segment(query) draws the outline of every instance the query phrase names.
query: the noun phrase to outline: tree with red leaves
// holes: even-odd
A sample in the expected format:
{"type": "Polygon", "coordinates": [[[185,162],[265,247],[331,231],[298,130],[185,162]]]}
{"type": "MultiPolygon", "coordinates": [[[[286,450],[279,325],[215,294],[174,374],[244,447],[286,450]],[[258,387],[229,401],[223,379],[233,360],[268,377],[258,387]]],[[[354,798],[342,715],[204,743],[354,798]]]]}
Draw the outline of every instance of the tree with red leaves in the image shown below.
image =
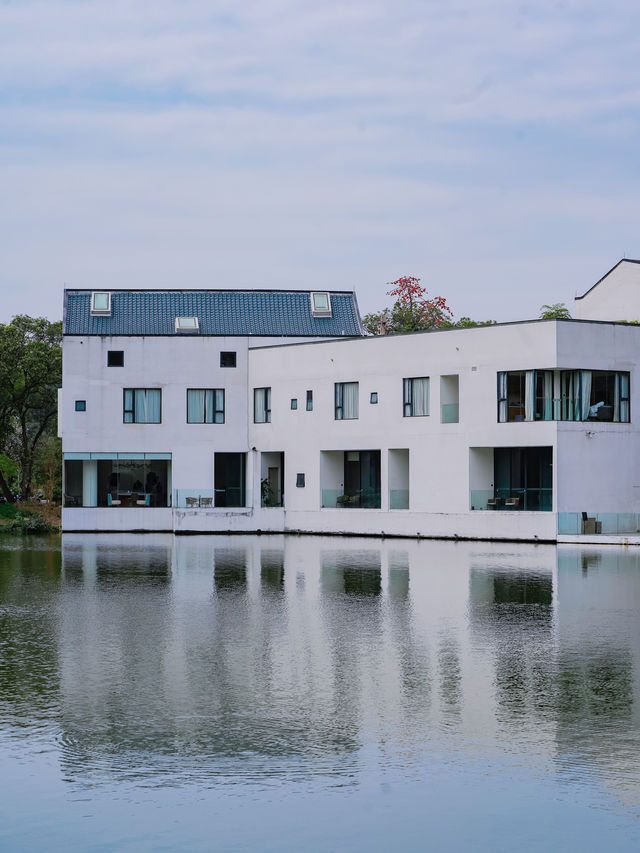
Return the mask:
{"type": "Polygon", "coordinates": [[[381,312],[366,315],[363,319],[363,325],[370,334],[403,333],[452,326],[453,314],[442,296],[428,298],[426,288],[422,287],[419,278],[411,276],[404,276],[388,284],[391,288],[387,294],[396,298],[392,309],[385,309],[381,312]]]}

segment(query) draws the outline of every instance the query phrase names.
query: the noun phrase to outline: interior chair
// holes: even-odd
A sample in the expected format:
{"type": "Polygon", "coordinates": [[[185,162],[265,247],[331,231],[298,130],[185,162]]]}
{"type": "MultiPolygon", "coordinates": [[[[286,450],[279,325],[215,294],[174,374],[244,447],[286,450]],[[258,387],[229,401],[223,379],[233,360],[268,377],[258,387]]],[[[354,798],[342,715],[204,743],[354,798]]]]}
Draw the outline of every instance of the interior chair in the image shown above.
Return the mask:
{"type": "Polygon", "coordinates": [[[120,506],[122,502],[118,499],[113,499],[112,494],[108,492],[107,497],[107,502],[108,506],[120,506]]]}

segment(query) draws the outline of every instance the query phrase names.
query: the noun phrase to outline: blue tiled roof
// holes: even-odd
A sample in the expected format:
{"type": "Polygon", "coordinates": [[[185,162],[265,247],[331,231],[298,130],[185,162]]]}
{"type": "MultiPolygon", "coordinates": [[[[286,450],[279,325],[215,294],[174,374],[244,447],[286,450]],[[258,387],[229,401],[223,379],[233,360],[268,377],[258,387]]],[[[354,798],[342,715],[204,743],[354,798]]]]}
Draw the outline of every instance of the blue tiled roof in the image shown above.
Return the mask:
{"type": "Polygon", "coordinates": [[[139,290],[111,291],[111,316],[91,316],[91,290],[65,290],[64,333],[68,335],[175,335],[175,318],[197,316],[199,321],[200,335],[239,336],[357,336],[363,334],[355,295],[351,292],[331,292],[332,317],[314,317],[311,312],[309,291],[251,291],[229,290],[153,291],[139,290]]]}

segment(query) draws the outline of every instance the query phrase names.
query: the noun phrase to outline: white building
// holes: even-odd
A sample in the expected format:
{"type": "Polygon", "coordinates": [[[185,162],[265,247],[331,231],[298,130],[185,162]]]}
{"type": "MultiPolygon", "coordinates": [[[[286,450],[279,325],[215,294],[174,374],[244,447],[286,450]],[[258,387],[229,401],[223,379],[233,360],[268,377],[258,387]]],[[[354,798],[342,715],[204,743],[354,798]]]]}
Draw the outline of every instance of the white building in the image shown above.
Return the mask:
{"type": "Polygon", "coordinates": [[[355,298],[351,293],[196,291],[98,293],[66,291],[60,419],[65,465],[64,531],[164,530],[178,533],[271,531],[565,541],[584,536],[600,541],[633,541],[640,526],[640,475],[632,401],[638,397],[639,326],[586,321],[538,321],[363,339],[355,298]]]}

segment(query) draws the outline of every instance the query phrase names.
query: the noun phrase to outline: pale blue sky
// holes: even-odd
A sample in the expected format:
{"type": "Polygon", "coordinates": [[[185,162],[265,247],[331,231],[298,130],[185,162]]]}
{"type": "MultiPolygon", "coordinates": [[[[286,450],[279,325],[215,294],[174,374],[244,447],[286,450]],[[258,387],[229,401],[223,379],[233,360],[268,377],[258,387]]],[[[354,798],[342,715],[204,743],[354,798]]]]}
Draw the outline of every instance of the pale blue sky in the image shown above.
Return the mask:
{"type": "Polygon", "coordinates": [[[60,318],[63,287],[240,287],[355,288],[363,313],[388,303],[386,282],[405,274],[419,276],[432,294],[445,295],[456,315],[504,320],[536,317],[543,302],[566,301],[584,291],[623,256],[640,258],[640,178],[637,165],[640,146],[640,9],[620,0],[518,3],[503,1],[356,0],[352,2],[155,0],[154,4],[108,0],[0,2],[1,321],[21,312],[60,318]]]}

